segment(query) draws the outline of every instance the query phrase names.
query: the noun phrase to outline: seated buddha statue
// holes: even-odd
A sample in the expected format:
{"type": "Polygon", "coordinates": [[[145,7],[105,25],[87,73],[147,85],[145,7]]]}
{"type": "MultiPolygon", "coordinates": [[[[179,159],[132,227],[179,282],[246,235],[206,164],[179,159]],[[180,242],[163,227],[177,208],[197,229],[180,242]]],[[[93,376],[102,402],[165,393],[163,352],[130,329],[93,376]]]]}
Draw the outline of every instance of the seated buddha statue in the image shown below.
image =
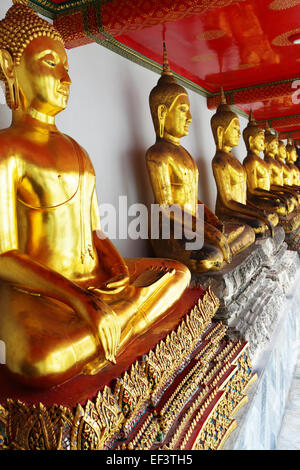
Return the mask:
{"type": "Polygon", "coordinates": [[[253,117],[252,110],[251,110],[247,127],[243,130],[243,136],[247,151],[247,155],[243,162],[247,175],[247,182],[248,200],[261,209],[273,211],[281,216],[285,216],[288,212],[287,198],[283,195],[277,192],[271,190],[270,174],[267,163],[260,157],[260,153],[264,151],[265,143],[265,139],[264,130],[259,127],[253,117]]]}
{"type": "Polygon", "coordinates": [[[230,263],[233,256],[250,246],[255,240],[255,235],[252,229],[244,224],[223,224],[208,207],[204,205],[204,224],[200,226],[203,230],[204,246],[200,249],[186,249],[185,245],[187,232],[197,231],[198,204],[202,204],[198,199],[198,181],[199,175],[196,163],[192,157],[180,143],[180,139],[189,133],[189,125],[192,120],[188,95],[187,91],[177,83],[170,69],[165,46],[164,45],[162,74],[157,84],[151,92],[149,99],[152,118],[156,135],[156,143],[148,149],[146,155],[146,162],[156,203],[162,208],[168,208],[175,206],[179,209],[181,217],[166,212],[164,217],[169,217],[172,222],[181,226],[185,225],[182,231],[182,239],[175,239],[173,230],[169,239],[165,239],[160,235],[157,239],[151,238],[152,246],[156,256],[164,256],[184,262],[192,271],[200,273],[210,271],[220,270],[226,263],[230,263]],[[187,226],[185,214],[190,213],[191,226],[187,226]]]}
{"type": "Polygon", "coordinates": [[[280,162],[283,170],[283,178],[284,186],[292,186],[293,184],[293,180],[292,175],[289,168],[286,163],[287,154],[286,147],[283,141],[282,140],[278,140],[278,153],[275,158],[280,162]]]}
{"type": "Polygon", "coordinates": [[[278,214],[262,210],[255,206],[247,197],[247,173],[245,168],[231,152],[232,148],[238,145],[241,134],[238,116],[234,113],[226,102],[225,96],[222,89],[221,94],[221,102],[216,112],[211,119],[211,126],[217,149],[216,153],[212,161],[212,166],[217,188],[216,215],[223,220],[235,221],[248,224],[252,227],[257,237],[267,236],[269,233],[274,234],[274,228],[278,223],[278,214]]]}
{"type": "Polygon", "coordinates": [[[297,192],[300,191],[300,170],[295,164],[298,158],[297,151],[295,146],[289,138],[286,148],[286,166],[288,169],[290,173],[290,181],[291,185],[297,192]]]}
{"type": "Polygon", "coordinates": [[[7,101],[12,111],[12,125],[0,131],[0,203],[1,207],[0,240],[0,339],[6,343],[6,366],[12,377],[32,387],[48,387],[60,384],[80,373],[93,374],[102,368],[116,362],[118,356],[131,341],[148,330],[152,324],[167,314],[167,310],[178,300],[190,281],[190,273],[187,267],[176,261],[153,259],[123,259],[110,241],[101,234],[93,166],[86,151],[75,140],[57,130],[54,117],[67,106],[70,83],[67,56],[61,36],[53,26],[41,18],[24,1],[16,0],[0,24],[0,78],[5,81],[7,101]]]}
{"type": "Polygon", "coordinates": [[[284,184],[284,175],[282,162],[278,161],[279,143],[277,134],[272,133],[268,123],[267,123],[265,135],[265,139],[264,160],[268,166],[270,177],[271,186],[271,190],[284,195],[287,197],[288,204],[290,213],[297,209],[298,205],[298,196],[294,190],[284,184]]]}

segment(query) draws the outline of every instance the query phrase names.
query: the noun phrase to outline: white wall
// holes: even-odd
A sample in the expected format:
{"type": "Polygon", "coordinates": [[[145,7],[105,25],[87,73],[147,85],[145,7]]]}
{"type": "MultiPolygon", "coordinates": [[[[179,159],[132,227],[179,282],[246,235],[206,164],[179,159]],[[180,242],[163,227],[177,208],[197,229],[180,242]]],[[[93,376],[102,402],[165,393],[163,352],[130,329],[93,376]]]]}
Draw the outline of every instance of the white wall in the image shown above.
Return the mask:
{"type": "MultiPolygon", "coordinates": [[[[99,202],[111,203],[118,207],[118,195],[127,195],[129,205],[137,202],[149,204],[153,199],[145,163],[145,151],[156,141],[148,103],[148,97],[151,90],[156,84],[159,77],[156,73],[150,71],[125,59],[97,44],[91,44],[68,51],[70,74],[72,81],[70,98],[68,107],[56,120],[59,130],[72,136],[87,150],[95,167],[99,202]]],[[[182,144],[191,154],[197,162],[199,170],[199,198],[213,210],[217,193],[211,167],[211,161],[216,151],[210,127],[210,119],[213,113],[207,109],[205,97],[189,91],[193,121],[190,127],[190,134],[182,140],[182,144]]],[[[146,256],[151,254],[149,242],[144,240],[115,240],[115,244],[124,256],[146,256]]],[[[5,105],[1,105],[0,120],[0,128],[6,128],[10,123],[10,112],[5,105]]],[[[235,154],[241,161],[245,156],[245,147],[242,138],[240,144],[235,150],[235,154]]],[[[1,0],[0,19],[11,5],[11,0],[1,0]]],[[[245,128],[246,120],[240,117],[241,129],[245,128]]]]}

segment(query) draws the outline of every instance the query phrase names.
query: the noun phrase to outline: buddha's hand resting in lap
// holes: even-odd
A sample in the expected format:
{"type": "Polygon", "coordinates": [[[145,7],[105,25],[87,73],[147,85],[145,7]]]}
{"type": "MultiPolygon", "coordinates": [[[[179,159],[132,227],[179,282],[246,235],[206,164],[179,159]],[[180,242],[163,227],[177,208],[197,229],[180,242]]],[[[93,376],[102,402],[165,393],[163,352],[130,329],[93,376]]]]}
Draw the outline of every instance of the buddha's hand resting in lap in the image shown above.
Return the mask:
{"type": "Polygon", "coordinates": [[[88,290],[97,294],[105,294],[112,295],[117,294],[121,292],[128,286],[130,281],[130,277],[127,265],[125,263],[121,263],[114,266],[110,274],[111,277],[106,281],[99,285],[90,287],[88,290]]]}
{"type": "Polygon", "coordinates": [[[121,332],[121,328],[119,320],[116,314],[108,305],[91,293],[87,292],[85,298],[78,309],[84,318],[88,318],[95,334],[103,349],[104,355],[107,360],[115,364],[117,351],[120,342],[121,332]]]}
{"type": "Polygon", "coordinates": [[[125,274],[127,273],[124,273],[117,275],[105,282],[101,284],[96,287],[89,287],[88,290],[97,294],[106,294],[110,295],[117,294],[123,291],[129,284],[129,279],[130,281],[129,275],[125,274]]]}

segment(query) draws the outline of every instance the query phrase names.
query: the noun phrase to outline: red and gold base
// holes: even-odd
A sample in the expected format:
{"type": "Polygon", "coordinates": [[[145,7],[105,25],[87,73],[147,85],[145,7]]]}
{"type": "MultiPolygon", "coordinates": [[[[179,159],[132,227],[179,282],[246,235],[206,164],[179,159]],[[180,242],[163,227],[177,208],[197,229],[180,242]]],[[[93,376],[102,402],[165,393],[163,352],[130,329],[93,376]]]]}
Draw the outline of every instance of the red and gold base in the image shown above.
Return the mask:
{"type": "Polygon", "coordinates": [[[7,374],[4,366],[0,366],[0,449],[46,450],[147,449],[219,449],[235,425],[233,414],[247,399],[245,391],[254,378],[247,352],[247,344],[225,340],[226,326],[211,321],[219,305],[219,301],[211,291],[198,289],[188,289],[174,307],[172,314],[160,324],[154,325],[151,331],[139,339],[118,358],[118,364],[93,376],[79,376],[59,387],[46,391],[21,388],[7,374]]]}

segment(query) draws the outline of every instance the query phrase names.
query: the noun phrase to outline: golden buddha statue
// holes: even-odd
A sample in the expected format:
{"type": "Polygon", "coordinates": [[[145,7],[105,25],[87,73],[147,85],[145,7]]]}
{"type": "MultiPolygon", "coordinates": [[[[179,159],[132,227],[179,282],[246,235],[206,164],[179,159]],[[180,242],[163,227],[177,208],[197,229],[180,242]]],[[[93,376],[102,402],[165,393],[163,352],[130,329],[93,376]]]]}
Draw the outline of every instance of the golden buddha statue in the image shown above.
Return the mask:
{"type": "Polygon", "coordinates": [[[280,162],[283,170],[283,178],[284,186],[292,186],[293,184],[293,179],[290,170],[286,164],[287,153],[285,144],[282,140],[278,140],[278,153],[275,158],[280,162]]]}
{"type": "MultiPolygon", "coordinates": [[[[202,204],[198,199],[198,169],[194,160],[184,147],[180,146],[180,139],[188,134],[192,118],[190,110],[190,104],[187,91],[177,83],[169,67],[165,45],[164,46],[162,74],[155,88],[151,91],[149,99],[152,118],[156,135],[156,143],[147,150],[146,161],[156,204],[163,208],[168,208],[175,206],[180,210],[183,217],[179,217],[166,211],[165,214],[176,224],[184,225],[184,233],[197,231],[198,204],[202,204]],[[185,213],[191,214],[191,225],[187,227],[185,213]]],[[[204,222],[203,226],[204,242],[202,249],[185,249],[186,238],[176,239],[173,232],[170,239],[166,240],[160,237],[151,241],[156,256],[164,256],[184,262],[193,272],[204,272],[221,269],[226,263],[230,263],[233,256],[250,246],[255,240],[255,234],[250,227],[239,224],[230,224],[224,225],[207,206],[204,206],[204,222]]]]}
{"type": "Polygon", "coordinates": [[[296,148],[292,141],[292,140],[289,139],[286,148],[286,165],[290,173],[290,181],[291,185],[295,190],[300,191],[300,172],[299,168],[295,165],[295,161],[296,162],[298,157],[296,148]]]}
{"type": "Polygon", "coordinates": [[[71,81],[69,76],[67,55],[60,34],[21,0],[16,0],[0,24],[0,78],[6,82],[7,101],[12,111],[12,125],[0,132],[1,226],[0,243],[0,339],[6,343],[7,367],[14,377],[31,386],[47,387],[59,384],[80,373],[94,374],[103,367],[116,362],[117,355],[136,337],[146,332],[153,323],[164,316],[169,308],[178,300],[190,281],[190,273],[186,266],[174,261],[153,259],[123,259],[108,239],[101,235],[93,166],[86,151],[75,141],[58,130],[55,124],[55,116],[67,106],[71,81]]]}
{"type": "Polygon", "coordinates": [[[223,90],[221,90],[221,102],[216,112],[211,119],[211,126],[217,150],[212,162],[213,172],[217,186],[216,215],[223,220],[227,220],[240,222],[248,224],[254,229],[256,236],[260,237],[267,235],[269,230],[273,236],[274,228],[278,223],[278,216],[273,212],[267,212],[255,206],[247,197],[247,175],[246,170],[239,160],[232,155],[231,151],[233,147],[238,145],[241,134],[239,121],[238,117],[227,104],[223,90]]]}
{"type": "Polygon", "coordinates": [[[243,162],[247,175],[247,182],[248,200],[256,206],[261,208],[261,209],[273,211],[281,216],[285,216],[288,212],[287,202],[287,198],[283,195],[271,190],[270,174],[267,163],[260,157],[260,153],[264,151],[265,143],[265,139],[264,130],[260,128],[254,119],[253,114],[251,110],[247,127],[243,130],[243,136],[247,151],[247,155],[243,162]]]}
{"type": "MultiPolygon", "coordinates": [[[[266,125],[265,139],[264,160],[268,166],[270,177],[271,186],[271,190],[277,192],[286,196],[289,210],[289,213],[293,212],[298,206],[298,195],[293,189],[289,187],[284,184],[284,168],[282,162],[278,160],[279,148],[279,142],[277,134],[273,134],[268,123],[266,125]]],[[[281,153],[284,152],[281,145],[281,153]]]]}

